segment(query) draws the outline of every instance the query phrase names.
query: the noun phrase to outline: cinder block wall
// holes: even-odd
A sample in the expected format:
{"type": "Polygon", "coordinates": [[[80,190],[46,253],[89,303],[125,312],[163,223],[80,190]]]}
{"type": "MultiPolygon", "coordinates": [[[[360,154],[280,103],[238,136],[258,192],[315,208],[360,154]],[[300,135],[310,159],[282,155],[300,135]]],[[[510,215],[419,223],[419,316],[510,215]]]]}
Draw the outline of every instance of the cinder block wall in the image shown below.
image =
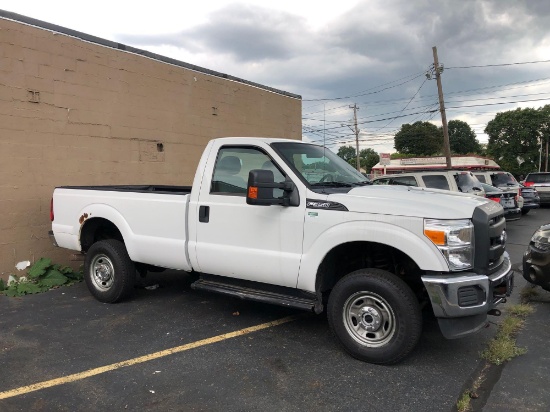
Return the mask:
{"type": "Polygon", "coordinates": [[[10,273],[23,274],[14,267],[18,262],[48,257],[57,262],[79,267],[80,263],[71,262],[72,253],[52,246],[48,237],[50,201],[54,187],[64,185],[149,184],[190,185],[202,151],[211,138],[227,136],[262,136],[301,139],[301,101],[299,97],[182,67],[86,41],[57,32],[0,17],[0,277],[6,279],[10,273]]]}

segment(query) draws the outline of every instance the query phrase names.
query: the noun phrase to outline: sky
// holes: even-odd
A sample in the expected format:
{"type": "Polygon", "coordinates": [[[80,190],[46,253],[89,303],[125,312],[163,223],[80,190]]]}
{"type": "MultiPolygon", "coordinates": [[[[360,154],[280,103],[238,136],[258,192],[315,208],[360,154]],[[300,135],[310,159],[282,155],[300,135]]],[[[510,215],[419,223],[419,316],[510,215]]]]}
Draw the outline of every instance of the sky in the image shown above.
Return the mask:
{"type": "Polygon", "coordinates": [[[538,108],[550,103],[550,4],[548,0],[340,0],[333,2],[306,0],[238,0],[234,1],[210,0],[201,2],[100,0],[92,2],[0,0],[0,9],[6,10],[156,53],[302,96],[302,140],[325,144],[336,152],[341,145],[355,145],[352,106],[357,106],[360,149],[371,148],[379,153],[394,152],[393,137],[403,124],[427,120],[441,127],[436,81],[425,76],[433,69],[433,46],[437,47],[439,61],[444,69],[441,75],[447,120],[465,120],[476,133],[481,143],[487,143],[484,127],[498,112],[528,107],[538,108]]]}

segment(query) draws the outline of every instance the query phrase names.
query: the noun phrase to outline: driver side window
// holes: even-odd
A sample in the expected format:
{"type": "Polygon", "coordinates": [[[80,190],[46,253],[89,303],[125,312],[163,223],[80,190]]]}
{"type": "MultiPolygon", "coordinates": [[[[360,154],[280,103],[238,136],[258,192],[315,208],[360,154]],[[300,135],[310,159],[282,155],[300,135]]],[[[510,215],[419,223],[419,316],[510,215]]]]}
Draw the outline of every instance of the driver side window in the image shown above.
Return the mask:
{"type": "MultiPolygon", "coordinates": [[[[225,147],[220,149],[214,169],[210,193],[215,194],[245,196],[247,188],[248,175],[251,170],[258,169],[271,170],[274,175],[274,182],[281,183],[285,181],[285,177],[275,165],[269,156],[257,149],[248,147],[244,148],[234,147],[225,147]]],[[[273,192],[275,197],[282,196],[282,190],[277,189],[273,192]]]]}

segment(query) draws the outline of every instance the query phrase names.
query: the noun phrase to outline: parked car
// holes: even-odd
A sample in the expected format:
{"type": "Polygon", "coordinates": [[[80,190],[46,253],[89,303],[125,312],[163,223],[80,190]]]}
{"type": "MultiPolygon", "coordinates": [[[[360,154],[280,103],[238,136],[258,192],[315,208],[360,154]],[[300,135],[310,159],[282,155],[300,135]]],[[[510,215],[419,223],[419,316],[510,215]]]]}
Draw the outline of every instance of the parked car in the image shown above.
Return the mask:
{"type": "Polygon", "coordinates": [[[533,187],[527,187],[522,185],[520,188],[522,198],[524,199],[523,207],[521,207],[521,213],[524,215],[528,213],[531,209],[535,209],[540,207],[540,198],[537,190],[533,187]]]}
{"type": "Polygon", "coordinates": [[[522,210],[524,206],[524,199],[521,193],[521,186],[520,184],[511,173],[504,171],[473,171],[474,174],[478,180],[482,183],[488,184],[503,190],[510,189],[514,189],[518,197],[517,199],[518,205],[522,210]]]}
{"type": "Polygon", "coordinates": [[[517,220],[521,218],[521,210],[518,206],[517,201],[517,192],[514,190],[510,190],[506,191],[490,185],[484,183],[480,183],[485,192],[485,196],[490,199],[498,203],[503,207],[505,215],[505,219],[508,221],[517,220]]]}
{"type": "Polygon", "coordinates": [[[484,197],[485,193],[481,187],[481,185],[477,178],[469,171],[442,170],[444,171],[422,171],[381,176],[373,180],[373,185],[395,185],[414,186],[435,189],[448,190],[456,192],[467,193],[484,197]]]}
{"type": "Polygon", "coordinates": [[[534,173],[529,173],[526,177],[524,182],[524,186],[529,187],[536,189],[539,195],[540,199],[540,205],[550,204],[550,172],[538,172],[534,173]]]}
{"type": "Polygon", "coordinates": [[[550,291],[550,224],[547,224],[540,227],[534,234],[523,257],[523,277],[529,282],[540,286],[544,289],[550,291]]]}

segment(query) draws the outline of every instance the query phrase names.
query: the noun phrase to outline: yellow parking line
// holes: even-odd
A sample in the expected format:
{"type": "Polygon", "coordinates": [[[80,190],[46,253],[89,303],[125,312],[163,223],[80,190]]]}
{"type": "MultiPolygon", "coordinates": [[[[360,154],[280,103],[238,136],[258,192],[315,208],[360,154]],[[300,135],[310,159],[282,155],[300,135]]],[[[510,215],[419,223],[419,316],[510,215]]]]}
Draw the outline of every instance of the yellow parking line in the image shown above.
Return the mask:
{"type": "Polygon", "coordinates": [[[241,336],[296,320],[299,316],[290,316],[276,320],[250,327],[190,343],[128,360],[96,368],[59,378],[41,382],[7,391],[0,392],[0,399],[4,399],[29,393],[35,391],[76,381],[117,369],[142,363],[170,355],[218,342],[236,337],[241,336]]]}

